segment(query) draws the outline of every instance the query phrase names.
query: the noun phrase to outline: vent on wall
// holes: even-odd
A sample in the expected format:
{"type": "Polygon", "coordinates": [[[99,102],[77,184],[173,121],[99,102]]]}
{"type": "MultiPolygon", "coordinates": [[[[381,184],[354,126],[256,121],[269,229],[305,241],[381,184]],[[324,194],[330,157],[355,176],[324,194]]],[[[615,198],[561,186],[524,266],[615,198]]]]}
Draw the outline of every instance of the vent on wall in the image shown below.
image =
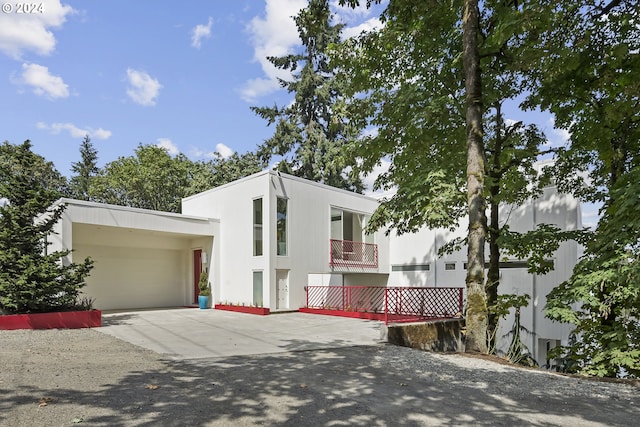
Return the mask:
{"type": "Polygon", "coordinates": [[[406,264],[402,265],[392,265],[392,271],[405,271],[403,272],[412,271],[429,271],[430,269],[430,265],[428,264],[406,264]]]}

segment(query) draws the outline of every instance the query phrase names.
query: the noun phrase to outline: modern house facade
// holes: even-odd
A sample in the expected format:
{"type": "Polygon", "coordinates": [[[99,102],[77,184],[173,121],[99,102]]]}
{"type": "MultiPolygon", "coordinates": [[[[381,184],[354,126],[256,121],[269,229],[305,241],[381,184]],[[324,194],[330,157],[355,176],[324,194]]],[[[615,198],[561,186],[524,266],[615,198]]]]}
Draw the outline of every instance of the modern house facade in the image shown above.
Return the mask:
{"type": "MultiPolygon", "coordinates": [[[[465,287],[466,249],[438,258],[438,249],[452,238],[466,233],[466,224],[461,223],[456,231],[425,229],[413,234],[398,236],[392,232],[387,236],[383,230],[370,234],[365,233],[366,223],[379,204],[376,199],[272,171],[264,171],[182,200],[182,215],[65,199],[61,200],[67,207],[51,241],[52,249],[73,248],[72,258],[90,256],[96,261],[84,293],[95,300],[95,306],[104,310],[193,305],[197,297],[197,282],[202,271],[208,270],[214,302],[263,306],[275,311],[296,310],[306,304],[305,286],[340,286],[465,287]]],[[[523,325],[533,332],[526,344],[541,361],[548,348],[568,339],[569,328],[546,320],[542,312],[547,292],[569,277],[578,257],[578,245],[569,242],[563,244],[553,257],[554,271],[544,276],[529,275],[523,261],[505,259],[502,264],[500,293],[530,294],[532,303],[521,314],[523,325]]],[[[515,231],[529,230],[542,223],[555,224],[564,229],[580,228],[580,207],[576,200],[549,187],[540,198],[519,207],[502,206],[501,217],[515,231]]]]}

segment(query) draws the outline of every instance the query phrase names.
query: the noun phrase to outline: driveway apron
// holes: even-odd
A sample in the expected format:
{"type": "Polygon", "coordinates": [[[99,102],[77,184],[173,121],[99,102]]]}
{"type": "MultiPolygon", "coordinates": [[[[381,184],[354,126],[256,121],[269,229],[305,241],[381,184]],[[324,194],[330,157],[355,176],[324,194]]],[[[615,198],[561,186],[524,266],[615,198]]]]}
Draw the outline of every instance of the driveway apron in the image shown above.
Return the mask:
{"type": "Polygon", "coordinates": [[[164,310],[134,311],[103,314],[103,325],[98,331],[161,354],[171,359],[190,359],[276,353],[367,345],[380,344],[382,322],[347,318],[300,313],[286,313],[261,316],[217,310],[181,309],[166,309],[164,310]]]}

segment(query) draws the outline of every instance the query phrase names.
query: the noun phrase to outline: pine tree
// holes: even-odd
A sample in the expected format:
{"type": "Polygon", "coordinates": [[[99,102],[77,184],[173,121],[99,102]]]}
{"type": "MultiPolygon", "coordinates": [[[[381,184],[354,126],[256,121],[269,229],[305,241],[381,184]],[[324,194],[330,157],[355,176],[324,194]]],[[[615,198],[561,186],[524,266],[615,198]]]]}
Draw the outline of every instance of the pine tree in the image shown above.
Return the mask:
{"type": "Polygon", "coordinates": [[[71,178],[70,183],[70,191],[72,197],[81,200],[91,200],[90,191],[90,185],[92,178],[98,174],[99,170],[97,166],[97,151],[91,143],[89,135],[85,135],[80,147],[81,161],[72,163],[71,169],[76,175],[71,178]]]}
{"type": "Polygon", "coordinates": [[[51,206],[62,194],[50,177],[59,175],[51,163],[31,151],[31,142],[25,141],[22,145],[14,146],[5,141],[0,147],[0,197],[4,202],[0,208],[0,311],[10,313],[27,313],[72,310],[77,307],[79,294],[92,267],[92,261],[87,258],[81,264],[67,263],[68,250],[48,253],[47,237],[51,234],[64,209],[62,205],[51,206]]]}
{"type": "Polygon", "coordinates": [[[328,2],[324,0],[311,0],[307,8],[301,10],[295,20],[304,51],[297,54],[268,58],[276,67],[293,72],[293,81],[280,80],[282,87],[295,94],[294,102],[288,107],[252,107],[253,111],[268,121],[268,125],[276,123],[275,134],[259,147],[258,153],[264,161],[269,162],[273,156],[281,156],[277,169],[284,172],[339,188],[362,192],[363,186],[360,178],[349,173],[354,160],[346,157],[343,147],[353,136],[353,129],[346,119],[341,108],[342,94],[341,84],[335,77],[334,66],[329,62],[328,51],[330,45],[339,42],[343,24],[333,24],[328,2]]]}

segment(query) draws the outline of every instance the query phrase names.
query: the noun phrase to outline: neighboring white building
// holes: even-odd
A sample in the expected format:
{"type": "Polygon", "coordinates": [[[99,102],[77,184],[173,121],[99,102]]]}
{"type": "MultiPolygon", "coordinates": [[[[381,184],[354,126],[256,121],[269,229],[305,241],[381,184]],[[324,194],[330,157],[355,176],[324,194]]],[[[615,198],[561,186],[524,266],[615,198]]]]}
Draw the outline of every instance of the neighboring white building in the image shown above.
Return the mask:
{"type": "MultiPolygon", "coordinates": [[[[462,223],[456,232],[424,229],[417,233],[399,236],[380,231],[368,236],[363,230],[379,203],[376,199],[272,171],[264,171],[182,200],[182,215],[65,199],[60,200],[67,208],[52,240],[52,249],[73,248],[73,257],[91,256],[96,262],[85,291],[99,309],[118,309],[194,305],[197,295],[197,284],[201,269],[208,269],[214,302],[265,306],[273,311],[298,309],[306,304],[305,285],[334,285],[464,287],[466,250],[438,258],[437,250],[451,238],[466,233],[466,224],[462,223]]],[[[522,313],[522,324],[533,333],[525,342],[540,362],[545,363],[547,347],[566,342],[570,327],[550,322],[542,313],[547,292],[570,276],[578,256],[578,244],[569,242],[562,245],[553,258],[555,270],[544,276],[529,275],[522,261],[508,260],[502,264],[500,293],[530,294],[532,302],[522,313]]],[[[502,209],[501,217],[514,231],[527,231],[542,223],[555,224],[564,230],[581,227],[579,203],[570,196],[558,194],[554,187],[548,187],[540,198],[521,207],[502,209]]],[[[513,319],[508,319],[504,324],[507,331],[513,319]]]]}

